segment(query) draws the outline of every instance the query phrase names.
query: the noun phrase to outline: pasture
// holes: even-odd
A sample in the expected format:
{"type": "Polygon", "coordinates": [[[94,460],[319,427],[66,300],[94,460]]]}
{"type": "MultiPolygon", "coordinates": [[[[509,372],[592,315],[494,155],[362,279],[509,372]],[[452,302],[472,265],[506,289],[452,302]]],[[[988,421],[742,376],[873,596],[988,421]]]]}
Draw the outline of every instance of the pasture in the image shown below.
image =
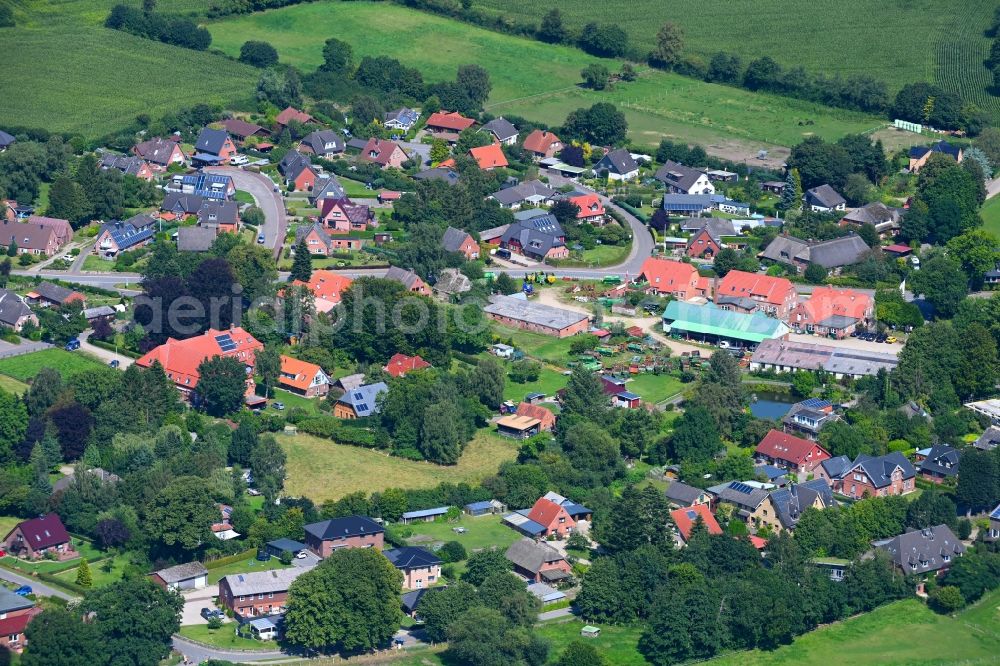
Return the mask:
{"type": "Polygon", "coordinates": [[[390,456],[386,452],[338,444],[330,440],[303,434],[276,436],[288,456],[286,490],[290,495],[308,497],[318,504],[326,500],[335,500],[350,493],[360,491],[370,493],[391,487],[408,488],[430,488],[442,482],[475,482],[495,472],[501,463],[516,457],[516,444],[503,440],[491,433],[480,431],[467,446],[458,464],[451,466],[440,466],[429,462],[408,460],[390,456]]]}
{"type": "Polygon", "coordinates": [[[212,53],[198,52],[147,40],[100,27],[112,3],[85,0],[60,4],[51,0],[27,0],[18,4],[16,28],[0,28],[0,71],[4,72],[0,80],[0,126],[30,126],[94,138],[122,129],[142,113],[156,117],[170,111],[200,103],[238,104],[251,98],[258,75],[255,69],[212,53]]]}
{"type": "Polygon", "coordinates": [[[389,3],[319,1],[254,14],[222,19],[208,24],[216,48],[235,56],[245,40],[262,39],[274,44],[283,61],[311,71],[321,63],[323,42],[333,34],[351,43],[357,56],[389,55],[420,69],[428,82],[453,78],[459,64],[478,63],[490,72],[493,89],[487,108],[491,113],[517,115],[552,124],[561,123],[570,110],[601,101],[611,101],[624,108],[636,142],[653,144],[666,137],[701,143],[712,153],[740,159],[762,148],[793,145],[810,133],[830,138],[875,128],[883,121],[872,116],[830,109],[822,106],[705,83],[667,73],[645,70],[637,82],[617,84],[614,90],[598,92],[580,89],[580,70],[596,59],[575,48],[550,45],[494,32],[389,3]],[[370,31],[373,24],[393,26],[393,30],[370,31]],[[428,48],[428,35],[433,35],[434,48],[428,48]]]}
{"type": "Polygon", "coordinates": [[[22,382],[27,382],[31,379],[44,367],[53,368],[65,377],[87,370],[93,369],[104,364],[83,352],[69,352],[59,348],[51,348],[18,356],[0,359],[0,374],[6,375],[22,382]]]}
{"type": "Polygon", "coordinates": [[[887,83],[893,92],[905,84],[926,79],[936,82],[993,111],[1000,111],[1000,100],[985,93],[992,80],[982,62],[989,52],[990,40],[982,34],[990,22],[996,3],[989,0],[911,0],[903,3],[880,0],[843,0],[827,3],[793,3],[788,0],[750,0],[739,3],[706,3],[695,0],[677,0],[667,3],[650,0],[634,0],[626,4],[584,0],[568,3],[555,0],[480,0],[475,7],[519,23],[537,25],[546,11],[558,6],[568,27],[577,31],[590,22],[617,24],[628,33],[632,50],[643,55],[653,48],[657,31],[667,20],[676,23],[683,30],[685,51],[707,63],[718,50],[739,54],[744,63],[767,54],[786,67],[802,66],[810,72],[844,76],[868,74],[887,83]]]}

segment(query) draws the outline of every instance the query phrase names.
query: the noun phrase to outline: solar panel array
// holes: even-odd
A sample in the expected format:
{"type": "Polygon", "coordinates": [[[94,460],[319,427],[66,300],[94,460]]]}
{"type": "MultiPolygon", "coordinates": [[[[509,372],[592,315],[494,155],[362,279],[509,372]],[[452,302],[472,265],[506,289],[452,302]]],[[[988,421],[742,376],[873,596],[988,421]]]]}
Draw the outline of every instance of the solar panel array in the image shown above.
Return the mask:
{"type": "Polygon", "coordinates": [[[734,490],[746,494],[751,494],[754,489],[750,486],[744,483],[740,482],[734,482],[729,486],[734,490]]]}
{"type": "Polygon", "coordinates": [[[229,352],[234,350],[238,347],[229,334],[222,334],[214,337],[223,353],[229,352]]]}

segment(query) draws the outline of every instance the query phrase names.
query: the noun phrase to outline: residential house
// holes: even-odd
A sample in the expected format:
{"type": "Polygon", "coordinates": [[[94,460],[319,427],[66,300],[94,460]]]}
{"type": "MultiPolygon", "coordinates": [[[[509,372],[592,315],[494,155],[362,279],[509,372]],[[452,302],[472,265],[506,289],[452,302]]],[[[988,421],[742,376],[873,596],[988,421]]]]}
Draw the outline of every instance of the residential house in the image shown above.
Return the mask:
{"type": "Polygon", "coordinates": [[[811,262],[838,273],[841,268],[859,263],[868,255],[871,249],[860,236],[855,234],[823,241],[806,241],[785,234],[774,238],[759,256],[764,259],[795,267],[798,272],[803,272],[811,262]]]}
{"type": "Polygon", "coordinates": [[[159,586],[169,590],[188,590],[201,589],[208,586],[208,569],[200,562],[195,561],[182,564],[155,571],[149,575],[150,579],[159,586]]]}
{"type": "Polygon", "coordinates": [[[200,132],[195,145],[194,161],[209,164],[227,164],[237,151],[235,144],[226,131],[222,129],[213,129],[205,127],[200,132]]]}
{"type": "Polygon", "coordinates": [[[806,474],[810,473],[820,464],[831,457],[829,452],[816,442],[801,438],[773,429],[768,432],[755,449],[755,458],[758,463],[771,464],[783,469],[798,473],[806,474]]]}
{"type": "Polygon", "coordinates": [[[787,185],[787,183],[783,181],[767,181],[760,184],[760,189],[765,192],[781,195],[787,185]]]}
{"type": "Polygon", "coordinates": [[[377,382],[372,384],[363,385],[345,392],[335,403],[333,413],[335,417],[343,419],[353,419],[366,417],[379,413],[378,398],[380,394],[388,392],[388,386],[383,382],[377,382]]]}
{"type": "Polygon", "coordinates": [[[12,135],[4,131],[0,130],[0,152],[5,151],[8,147],[12,145],[16,142],[16,138],[12,135]]]}
{"type": "Polygon", "coordinates": [[[348,199],[346,192],[336,176],[332,175],[325,175],[318,178],[315,183],[313,189],[308,196],[310,203],[318,208],[321,207],[321,202],[325,199],[329,198],[336,199],[348,199]]]}
{"type": "Polygon", "coordinates": [[[894,538],[876,543],[876,547],[886,552],[898,568],[906,575],[932,574],[939,576],[949,569],[953,561],[965,554],[966,548],[947,525],[942,524],[918,530],[911,530],[894,538]]]}
{"type": "Polygon", "coordinates": [[[181,340],[170,338],[163,344],[156,347],[135,361],[139,367],[150,368],[156,362],[163,368],[167,376],[185,397],[191,397],[196,388],[200,376],[199,367],[202,362],[217,356],[237,359],[247,367],[246,395],[253,395],[255,386],[252,370],[254,366],[256,353],[265,346],[241,327],[233,326],[225,331],[210,329],[201,335],[181,340]]]}
{"type": "Polygon", "coordinates": [[[332,130],[320,130],[311,133],[305,136],[300,143],[299,151],[303,153],[312,154],[324,159],[332,159],[345,150],[345,145],[339,134],[332,130]]]}
{"type": "Polygon", "coordinates": [[[103,224],[99,229],[93,251],[104,259],[113,259],[121,252],[132,250],[151,243],[155,235],[155,220],[147,215],[140,214],[123,221],[113,221],[103,224]]]}
{"type": "Polygon", "coordinates": [[[748,298],[758,303],[761,311],[769,316],[782,320],[787,320],[790,313],[798,303],[798,296],[792,283],[786,278],[774,277],[762,274],[733,270],[727,273],[723,279],[716,282],[714,293],[717,301],[721,297],[748,298]]]}
{"type": "Polygon", "coordinates": [[[798,333],[806,332],[842,340],[859,328],[866,328],[874,319],[874,300],[870,295],[855,290],[818,286],[813,291],[808,300],[801,303],[792,310],[789,319],[790,326],[798,333]]]}
{"type": "Polygon", "coordinates": [[[501,116],[490,121],[483,125],[479,130],[481,132],[485,131],[491,134],[495,142],[504,145],[516,145],[518,137],[518,131],[514,125],[501,116]]]}
{"type": "Polygon", "coordinates": [[[124,175],[130,175],[146,181],[152,181],[155,175],[154,171],[150,164],[143,159],[135,155],[129,156],[124,156],[107,153],[102,155],[98,165],[102,171],[116,170],[124,175]]]}
{"type": "Polygon", "coordinates": [[[543,582],[552,583],[563,581],[571,577],[572,568],[563,555],[553,547],[526,537],[513,543],[505,552],[506,557],[513,565],[514,571],[519,575],[535,583],[543,582]]]}
{"type": "Polygon", "coordinates": [[[539,261],[543,261],[547,259],[562,259],[569,256],[569,250],[565,244],[565,233],[556,218],[550,214],[543,214],[527,219],[520,219],[509,225],[500,238],[501,247],[539,261]]]}
{"type": "MultiPolygon", "coordinates": [[[[25,632],[27,626],[42,610],[36,607],[34,601],[14,593],[4,587],[0,587],[0,652],[11,652],[20,653],[26,645],[25,632]]],[[[0,142],[4,138],[0,136],[0,142]]]]}
{"type": "Polygon", "coordinates": [[[450,302],[453,298],[472,290],[472,280],[455,268],[445,268],[440,271],[434,284],[433,291],[439,298],[446,302],[450,302]]]}
{"type": "Polygon", "coordinates": [[[365,231],[371,226],[375,226],[375,218],[369,206],[362,204],[356,204],[347,198],[325,198],[321,202],[318,218],[328,232],[334,234],[344,234],[354,231],[365,231]]]}
{"type": "Polygon", "coordinates": [[[278,169],[284,178],[285,184],[290,190],[301,191],[311,190],[315,185],[318,175],[318,170],[312,166],[310,159],[298,151],[288,151],[278,165],[278,169]]]}
{"type": "Polygon", "coordinates": [[[506,326],[547,334],[562,338],[585,332],[589,329],[589,316],[583,313],[554,307],[509,296],[495,295],[490,297],[490,304],[483,308],[488,317],[506,326]]]}
{"type": "Polygon", "coordinates": [[[595,193],[581,193],[575,192],[568,195],[566,198],[569,202],[578,207],[579,211],[576,216],[576,220],[580,223],[588,223],[597,226],[603,225],[606,219],[606,211],[599,195],[595,193]]]}
{"type": "Polygon", "coordinates": [[[441,138],[453,143],[457,140],[458,136],[463,130],[467,129],[475,124],[474,120],[463,116],[457,112],[439,111],[432,114],[428,119],[425,126],[429,133],[438,138],[441,138]]]}
{"type": "Polygon", "coordinates": [[[277,115],[275,121],[278,126],[282,127],[286,127],[292,122],[297,122],[302,124],[315,123],[315,119],[310,115],[293,107],[288,106],[277,115]]]}
{"type": "Polygon", "coordinates": [[[385,113],[383,119],[383,125],[388,128],[405,132],[409,131],[417,122],[421,114],[413,109],[403,107],[385,113]]]}
{"type": "Polygon", "coordinates": [[[366,162],[370,162],[379,165],[382,169],[391,168],[402,168],[403,163],[408,160],[408,155],[398,144],[394,142],[372,137],[368,141],[359,154],[359,159],[366,162]]]}
{"type": "Polygon", "coordinates": [[[985,540],[993,542],[1000,540],[1000,505],[997,505],[989,515],[989,526],[984,537],[985,540]]]}
{"type": "Polygon", "coordinates": [[[452,169],[440,166],[434,168],[423,170],[413,175],[414,180],[423,181],[440,180],[450,185],[455,185],[460,181],[460,176],[452,169]]]}
{"type": "Polygon", "coordinates": [[[296,247],[304,239],[311,255],[326,256],[334,252],[343,250],[352,251],[360,250],[364,243],[364,239],[340,236],[331,236],[320,222],[305,226],[296,227],[295,239],[296,247]]]}
{"type": "Polygon", "coordinates": [[[627,391],[622,391],[613,395],[611,401],[612,406],[628,409],[638,409],[641,405],[641,397],[637,394],[627,391]]]}
{"type": "Polygon", "coordinates": [[[383,555],[398,569],[403,573],[402,587],[407,590],[420,589],[434,585],[441,577],[441,560],[434,554],[422,548],[416,547],[403,547],[383,551],[383,555]]]}
{"type": "MultiPolygon", "coordinates": [[[[713,259],[726,245],[723,235],[737,235],[731,221],[718,218],[704,218],[702,222],[693,229],[685,247],[685,253],[688,257],[713,259]]],[[[693,221],[698,218],[688,218],[693,221]]]]}
{"type": "Polygon", "coordinates": [[[218,235],[218,229],[214,227],[186,226],[178,229],[176,233],[177,250],[184,252],[206,252],[210,250],[218,235]]]}
{"type": "Polygon", "coordinates": [[[898,208],[891,208],[880,202],[873,202],[849,212],[840,220],[840,226],[859,228],[867,224],[871,224],[879,235],[883,237],[894,235],[899,231],[903,210],[898,208]]]}
{"type": "Polygon", "coordinates": [[[782,428],[787,433],[794,433],[809,440],[814,441],[818,439],[820,431],[829,423],[841,420],[840,416],[834,412],[832,402],[818,398],[809,398],[794,404],[782,418],[782,428]]]}
{"type": "Polygon", "coordinates": [[[842,211],[846,209],[846,199],[828,184],[824,184],[805,191],[803,198],[810,210],[816,212],[828,213],[835,211],[842,211]]]}
{"type": "Polygon", "coordinates": [[[929,146],[915,146],[911,148],[908,154],[909,161],[908,168],[911,173],[916,173],[923,167],[934,153],[938,153],[950,156],[959,163],[963,162],[964,154],[962,147],[943,140],[941,140],[929,146]]]}
{"type": "Polygon", "coordinates": [[[473,148],[469,150],[469,155],[474,159],[481,170],[490,171],[499,168],[506,168],[509,164],[507,159],[503,152],[502,147],[500,143],[492,143],[484,146],[473,148]]]}
{"type": "Polygon", "coordinates": [[[35,215],[30,215],[27,219],[27,223],[51,229],[55,235],[55,241],[60,246],[64,245],[72,240],[73,234],[73,229],[68,220],[35,215]]]}
{"type": "Polygon", "coordinates": [[[11,329],[16,333],[20,333],[25,325],[29,322],[38,327],[39,322],[37,317],[19,295],[7,289],[0,289],[0,324],[11,329]]]}
{"type": "Polygon", "coordinates": [[[39,517],[21,521],[10,530],[0,544],[4,550],[14,557],[27,560],[36,560],[44,558],[53,558],[60,561],[77,557],[79,553],[73,547],[70,536],[58,515],[53,512],[39,517]]]}
{"type": "Polygon", "coordinates": [[[304,526],[306,545],[313,553],[322,558],[328,557],[337,550],[345,548],[373,548],[381,551],[384,545],[384,527],[367,516],[354,515],[325,520],[304,526]]]}
{"type": "Polygon", "coordinates": [[[391,266],[387,271],[384,278],[388,280],[392,280],[400,283],[410,292],[427,296],[431,295],[431,289],[417,274],[412,271],[397,267],[391,266]]]}
{"type": "Polygon", "coordinates": [[[393,378],[403,377],[408,373],[431,367],[431,364],[424,360],[419,355],[409,356],[399,353],[395,353],[382,369],[393,378]]]}
{"type": "Polygon", "coordinates": [[[662,296],[672,296],[679,300],[686,300],[697,297],[706,297],[711,295],[711,284],[708,278],[701,277],[695,267],[691,264],[655,257],[645,259],[636,282],[646,284],[645,292],[662,296]]]}
{"type": "Polygon", "coordinates": [[[248,139],[253,137],[258,138],[263,138],[269,136],[270,132],[262,126],[236,118],[228,118],[220,122],[221,127],[232,137],[238,142],[243,143],[248,139]]]}
{"type": "Polygon", "coordinates": [[[469,233],[459,229],[449,226],[446,229],[442,238],[442,245],[447,252],[458,252],[464,255],[466,259],[471,261],[479,258],[479,245],[469,233]]]}
{"type": "Polygon", "coordinates": [[[610,151],[602,157],[592,170],[600,176],[606,175],[607,180],[619,182],[633,180],[639,176],[639,165],[627,149],[622,148],[610,151]]]}
{"type": "Polygon", "coordinates": [[[543,206],[549,206],[553,204],[556,193],[552,188],[538,180],[532,180],[505,187],[489,196],[498,202],[501,207],[516,210],[526,204],[532,207],[543,206]]]}
{"type": "Polygon", "coordinates": [[[853,461],[844,461],[843,457],[833,458],[823,462],[816,471],[819,476],[829,481],[835,492],[856,499],[870,496],[905,495],[914,491],[916,471],[911,463],[900,452],[894,452],[878,457],[860,455],[853,461]]]}
{"type": "Polygon", "coordinates": [[[654,178],[665,184],[668,194],[698,195],[708,195],[715,194],[715,188],[710,178],[703,171],[669,160],[656,171],[654,178]]]}
{"type": "Polygon", "coordinates": [[[56,254],[60,248],[56,232],[51,227],[40,224],[28,222],[11,222],[5,219],[0,224],[0,245],[5,248],[15,247],[18,255],[25,254],[50,257],[56,254]]]}
{"type": "Polygon", "coordinates": [[[697,504],[687,507],[671,510],[670,515],[681,542],[686,543],[690,538],[696,524],[701,523],[711,535],[722,535],[723,531],[707,504],[697,504]]]}
{"type": "Polygon", "coordinates": [[[341,300],[343,292],[352,284],[353,280],[334,271],[326,270],[314,270],[308,283],[298,280],[292,282],[292,286],[306,286],[313,294],[317,312],[326,313],[333,309],[341,300]]]}
{"type": "Polygon", "coordinates": [[[330,378],[319,365],[284,355],[280,355],[281,368],[278,380],[281,387],[291,392],[310,398],[320,396],[324,396],[329,392],[330,378]]]}
{"type": "Polygon", "coordinates": [[[666,193],[662,198],[662,209],[669,214],[690,216],[708,213],[717,208],[718,202],[725,200],[725,197],[709,194],[676,194],[666,193]]]}
{"type": "Polygon", "coordinates": [[[920,477],[939,484],[949,479],[953,480],[957,478],[959,471],[961,456],[961,452],[951,446],[939,444],[932,447],[923,460],[919,464],[920,477]]]}
{"type": "Polygon", "coordinates": [[[221,201],[205,200],[197,214],[199,226],[216,230],[216,234],[225,233],[238,233],[240,228],[239,205],[236,201],[221,201]]]}
{"type": "Polygon", "coordinates": [[[556,420],[555,414],[550,410],[539,405],[531,404],[522,401],[517,406],[515,414],[518,416],[531,418],[539,421],[538,427],[541,432],[550,432],[555,428],[556,420]]]}
{"type": "Polygon", "coordinates": [[[47,281],[43,281],[33,287],[31,291],[26,294],[26,298],[28,302],[42,307],[59,306],[78,300],[82,307],[86,307],[86,298],[84,294],[78,291],[47,281]]]}
{"type": "Polygon", "coordinates": [[[745,522],[750,527],[754,529],[766,526],[780,529],[780,525],[771,502],[769,488],[762,484],[747,482],[734,481],[708,489],[716,495],[718,502],[732,505],[736,511],[736,516],[745,522]]]}
{"type": "Polygon", "coordinates": [[[165,196],[160,208],[161,212],[159,216],[161,220],[182,220],[188,216],[197,214],[206,199],[206,198],[199,195],[174,192],[168,192],[165,196]]]}
{"type": "Polygon", "coordinates": [[[775,533],[785,530],[793,530],[804,511],[809,508],[823,510],[834,506],[833,492],[827,481],[821,478],[817,478],[774,491],[770,494],[770,501],[779,521],[779,526],[775,529],[775,533]]]}
{"type": "Polygon", "coordinates": [[[157,137],[139,143],[133,146],[132,151],[136,156],[140,157],[150,164],[151,168],[157,171],[162,171],[175,164],[181,165],[185,164],[185,157],[178,142],[157,137]]]}
{"type": "Polygon", "coordinates": [[[683,508],[701,505],[711,506],[712,500],[712,496],[704,490],[675,480],[669,485],[665,491],[665,495],[669,503],[676,508],[683,508]]]}
{"type": "Polygon", "coordinates": [[[292,568],[250,572],[224,576],[219,582],[219,604],[231,610],[237,617],[248,618],[281,614],[285,611],[290,587],[299,576],[310,569],[303,567],[290,567],[292,568]]]}
{"type": "Polygon", "coordinates": [[[552,158],[558,152],[562,150],[563,145],[559,138],[554,134],[546,130],[535,129],[526,137],[523,143],[523,149],[532,155],[536,160],[552,158]]]}
{"type": "Polygon", "coordinates": [[[175,174],[167,181],[165,188],[167,192],[180,192],[186,194],[194,194],[206,198],[216,200],[225,200],[233,197],[236,191],[235,184],[231,176],[224,174],[217,174],[202,172],[187,174],[175,174]]]}
{"type": "MultiPolygon", "coordinates": [[[[83,313],[89,324],[93,326],[97,320],[103,320],[110,323],[116,316],[117,312],[115,308],[109,305],[96,306],[98,307],[84,308],[83,313]]],[[[123,312],[125,306],[121,305],[123,312]]]]}
{"type": "Polygon", "coordinates": [[[972,445],[977,449],[984,451],[990,451],[996,448],[1000,443],[1000,429],[996,426],[990,425],[977,439],[972,445]]]}
{"type": "Polygon", "coordinates": [[[548,536],[567,537],[576,528],[576,522],[569,514],[565,507],[549,499],[543,497],[537,500],[528,513],[526,517],[543,527],[542,532],[536,536],[544,538],[548,536]]]}

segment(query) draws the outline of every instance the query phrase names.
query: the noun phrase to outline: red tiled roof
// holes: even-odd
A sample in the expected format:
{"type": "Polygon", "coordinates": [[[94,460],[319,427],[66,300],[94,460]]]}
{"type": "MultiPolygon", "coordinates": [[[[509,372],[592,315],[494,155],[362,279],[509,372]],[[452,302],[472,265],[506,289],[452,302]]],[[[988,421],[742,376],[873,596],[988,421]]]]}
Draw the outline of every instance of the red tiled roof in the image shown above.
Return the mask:
{"type": "Polygon", "coordinates": [[[830,454],[817,443],[772,429],[768,432],[755,449],[756,453],[797,465],[801,464],[807,460],[810,453],[817,450],[814,460],[821,460],[829,458],[830,454]]]}
{"type": "Polygon", "coordinates": [[[673,292],[682,286],[686,287],[697,281],[698,274],[693,265],[681,262],[666,259],[650,257],[645,260],[641,268],[640,277],[644,277],[650,287],[662,292],[673,292]]]}
{"type": "Polygon", "coordinates": [[[296,286],[306,286],[311,290],[317,300],[325,301],[330,307],[317,305],[317,310],[321,312],[327,312],[342,299],[342,294],[352,283],[353,279],[328,270],[314,270],[308,283],[298,280],[291,282],[296,286]]]}
{"type": "Polygon", "coordinates": [[[41,517],[22,521],[13,529],[20,529],[26,543],[34,550],[44,549],[57,545],[66,543],[70,541],[70,537],[59,516],[53,512],[41,517]]]}
{"type": "Polygon", "coordinates": [[[135,362],[141,367],[151,367],[154,362],[159,362],[169,377],[177,386],[192,390],[197,384],[199,377],[198,368],[202,362],[215,356],[234,357],[253,368],[256,352],[265,346],[241,327],[233,327],[224,331],[211,329],[200,336],[181,340],[170,338],[163,344],[151,350],[135,362]],[[224,349],[217,338],[228,335],[234,344],[224,349]]]}
{"type": "Polygon", "coordinates": [[[524,149],[531,152],[542,153],[546,153],[550,148],[552,144],[560,142],[560,139],[553,133],[535,128],[525,139],[523,145],[524,149]]]}
{"type": "Polygon", "coordinates": [[[25,629],[32,619],[42,612],[42,608],[32,608],[26,613],[10,616],[0,620],[0,635],[5,637],[24,633],[25,629]]]}
{"type": "Polygon", "coordinates": [[[545,498],[540,498],[535,503],[527,516],[531,520],[532,520],[548,529],[556,519],[563,508],[559,505],[545,498]]]}
{"type": "Polygon", "coordinates": [[[819,322],[833,315],[838,315],[858,319],[864,318],[865,313],[873,306],[871,296],[851,289],[840,289],[819,286],[814,289],[809,299],[801,306],[807,311],[814,322],[819,322]]]}
{"type": "Polygon", "coordinates": [[[912,249],[910,246],[901,244],[893,244],[882,248],[884,252],[899,253],[908,253],[912,251],[912,249]]]}
{"type": "Polygon", "coordinates": [[[499,143],[494,143],[470,149],[469,153],[472,158],[475,159],[480,169],[504,168],[508,166],[508,162],[499,143]]]}
{"type": "Polygon", "coordinates": [[[525,402],[520,402],[517,407],[516,412],[517,416],[524,416],[536,419],[540,421],[543,428],[547,429],[552,427],[555,423],[555,416],[553,412],[546,408],[539,405],[536,405],[525,402]]]}
{"type": "Polygon", "coordinates": [[[394,142],[373,137],[366,143],[360,154],[361,158],[384,166],[390,163],[392,156],[397,149],[403,150],[394,142]]]}
{"type": "Polygon", "coordinates": [[[767,540],[759,536],[751,535],[749,538],[751,544],[758,550],[762,550],[768,544],[767,540]]]}
{"type": "Polygon", "coordinates": [[[306,123],[314,121],[313,117],[306,113],[289,106],[277,115],[276,122],[280,125],[287,125],[293,120],[302,123],[306,123]]]}
{"type": "Polygon", "coordinates": [[[436,165],[441,168],[451,168],[453,169],[456,165],[455,159],[450,157],[436,165]]]}
{"type": "Polygon", "coordinates": [[[725,296],[763,298],[766,302],[776,305],[784,305],[786,294],[795,291],[789,279],[734,270],[728,273],[718,284],[716,291],[716,296],[725,296]]]}
{"type": "Polygon", "coordinates": [[[308,389],[312,384],[313,379],[322,372],[322,368],[318,365],[290,357],[285,355],[281,355],[280,383],[304,391],[308,389]]]}
{"type": "Polygon", "coordinates": [[[569,201],[579,207],[580,210],[576,218],[585,218],[598,215],[605,215],[605,210],[598,195],[594,193],[589,193],[579,196],[570,198],[569,201]]]}
{"type": "Polygon", "coordinates": [[[456,112],[439,111],[432,114],[426,122],[426,126],[433,128],[441,128],[460,132],[472,126],[475,122],[474,120],[467,118],[456,112]]]}
{"type": "Polygon", "coordinates": [[[702,520],[709,534],[716,535],[721,535],[723,531],[714,516],[710,511],[708,506],[704,504],[698,504],[693,506],[679,509],[669,512],[680,534],[684,541],[688,541],[691,535],[691,532],[698,519],[702,520]]]}
{"type": "Polygon", "coordinates": [[[432,366],[418,355],[413,357],[398,353],[390,358],[384,369],[391,377],[399,377],[404,375],[408,372],[423,369],[432,366]]]}

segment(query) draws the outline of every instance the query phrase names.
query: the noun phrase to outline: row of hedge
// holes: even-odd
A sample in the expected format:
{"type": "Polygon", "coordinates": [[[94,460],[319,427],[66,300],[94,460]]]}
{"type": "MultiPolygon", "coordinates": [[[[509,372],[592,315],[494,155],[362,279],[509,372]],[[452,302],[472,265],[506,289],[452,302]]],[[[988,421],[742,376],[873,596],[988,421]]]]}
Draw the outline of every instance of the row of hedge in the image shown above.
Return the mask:
{"type": "Polygon", "coordinates": [[[256,549],[249,549],[239,553],[206,561],[204,563],[205,568],[209,570],[220,568],[232,564],[256,557],[256,549]]]}
{"type": "Polygon", "coordinates": [[[340,419],[330,416],[319,416],[306,419],[296,424],[299,431],[316,436],[333,440],[341,444],[370,448],[376,446],[376,438],[374,432],[362,428],[344,426],[340,419]]]}

